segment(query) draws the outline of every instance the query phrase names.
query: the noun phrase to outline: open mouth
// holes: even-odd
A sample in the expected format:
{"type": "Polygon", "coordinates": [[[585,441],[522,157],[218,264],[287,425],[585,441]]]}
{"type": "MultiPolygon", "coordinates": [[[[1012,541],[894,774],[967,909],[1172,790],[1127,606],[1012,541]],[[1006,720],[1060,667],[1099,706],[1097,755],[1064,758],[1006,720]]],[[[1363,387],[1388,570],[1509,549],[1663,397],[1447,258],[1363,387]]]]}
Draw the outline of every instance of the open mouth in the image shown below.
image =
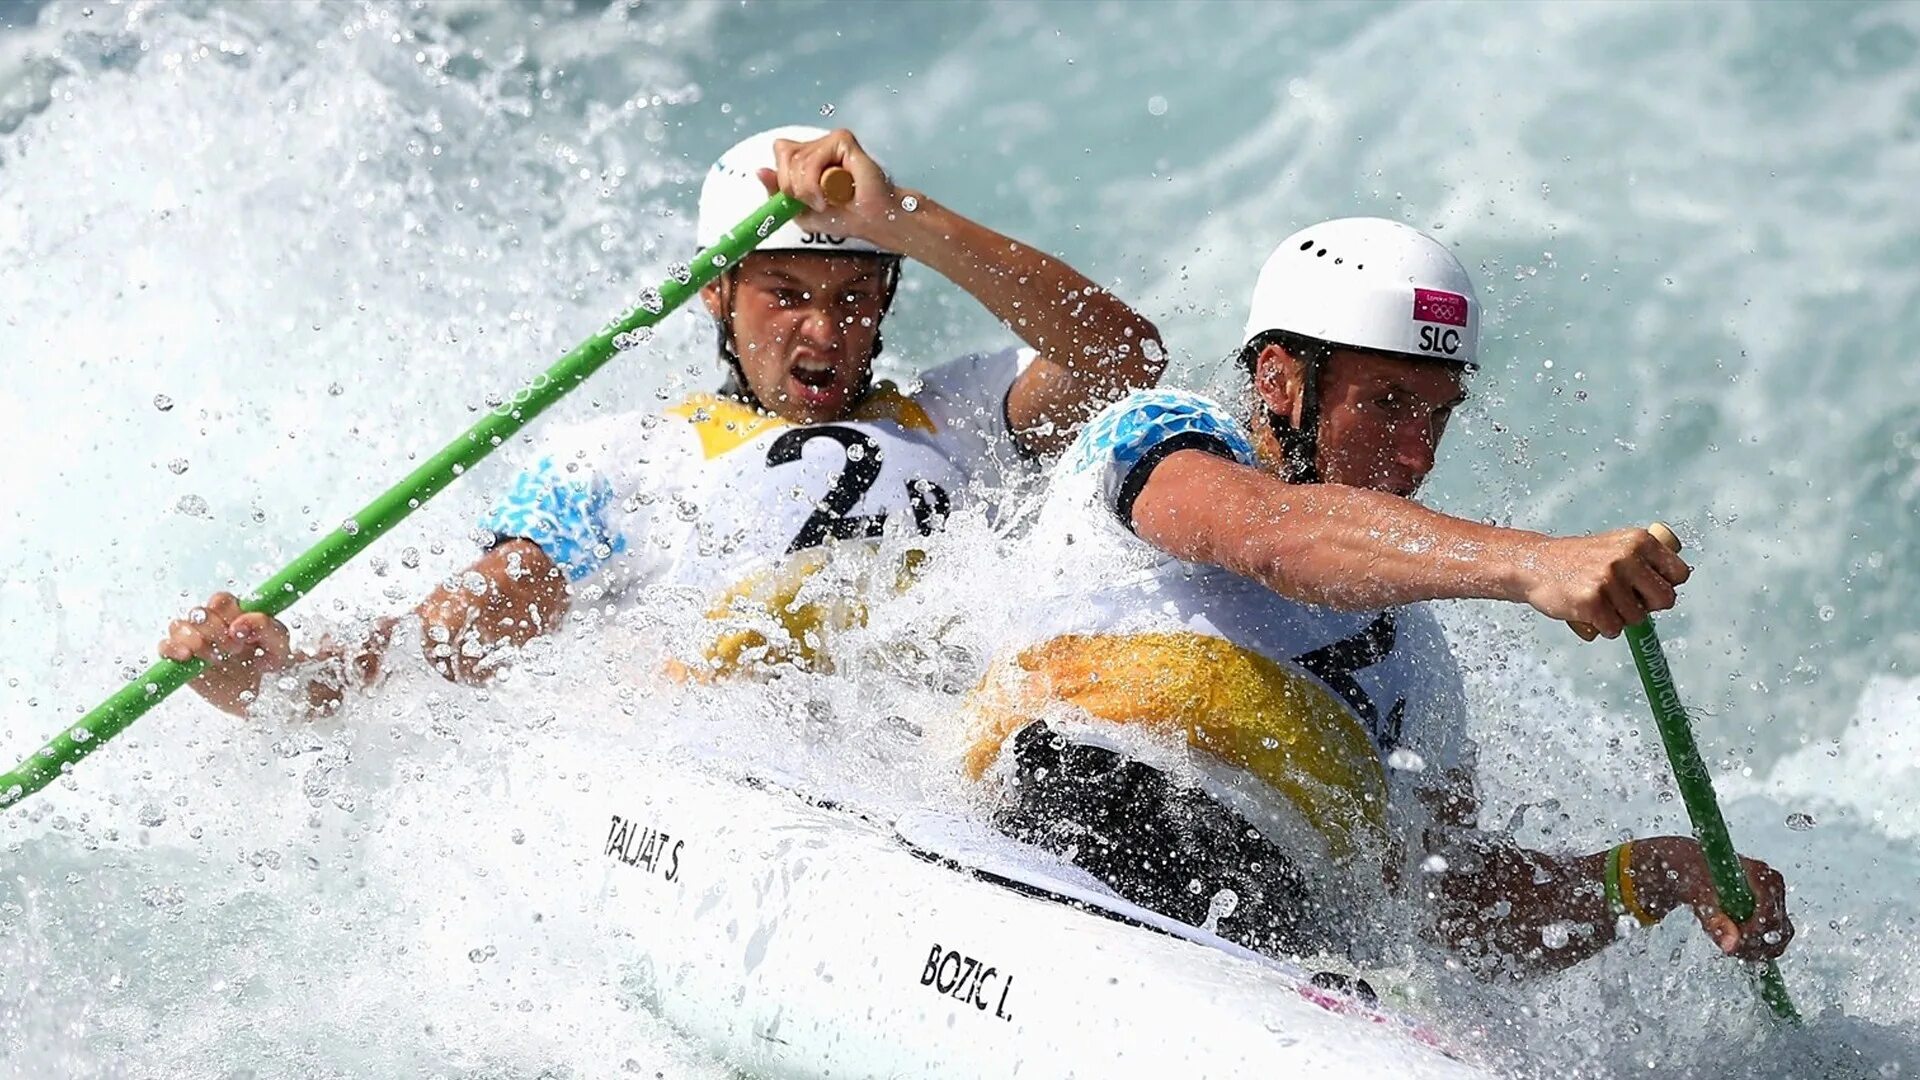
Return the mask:
{"type": "Polygon", "coordinates": [[[829,388],[835,380],[835,373],[831,365],[816,367],[798,363],[789,371],[793,378],[804,386],[815,388],[829,388]]]}
{"type": "Polygon", "coordinates": [[[793,365],[789,372],[795,396],[805,403],[812,405],[830,404],[839,397],[839,375],[832,363],[809,360],[803,360],[793,365]]]}

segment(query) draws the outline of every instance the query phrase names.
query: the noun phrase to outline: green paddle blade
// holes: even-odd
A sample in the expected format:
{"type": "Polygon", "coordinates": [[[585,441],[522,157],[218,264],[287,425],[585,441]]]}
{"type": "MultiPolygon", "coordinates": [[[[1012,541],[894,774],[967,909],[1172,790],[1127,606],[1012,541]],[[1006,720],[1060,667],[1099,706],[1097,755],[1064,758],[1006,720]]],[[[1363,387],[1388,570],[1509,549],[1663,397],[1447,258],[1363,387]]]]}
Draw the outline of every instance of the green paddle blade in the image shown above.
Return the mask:
{"type": "MultiPolygon", "coordinates": [[[[479,422],[265,582],[240,604],[246,611],[278,614],[453,482],[624,349],[643,341],[653,326],[807,207],[785,194],[776,194],[688,265],[675,268],[657,290],[648,290],[632,310],[561,358],[479,422]]],[[[162,659],[9,772],[0,775],[0,807],[10,806],[42,788],[200,673],[202,661],[183,663],[162,659]]]]}

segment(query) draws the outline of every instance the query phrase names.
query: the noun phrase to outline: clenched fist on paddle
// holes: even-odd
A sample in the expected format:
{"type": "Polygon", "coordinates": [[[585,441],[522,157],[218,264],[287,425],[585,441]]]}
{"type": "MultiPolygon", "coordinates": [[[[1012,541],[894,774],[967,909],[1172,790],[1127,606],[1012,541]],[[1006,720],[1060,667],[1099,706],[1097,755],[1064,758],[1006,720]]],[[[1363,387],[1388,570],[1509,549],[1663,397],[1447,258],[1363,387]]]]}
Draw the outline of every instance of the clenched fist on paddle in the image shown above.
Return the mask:
{"type": "Polygon", "coordinates": [[[1583,637],[1618,637],[1626,627],[1639,624],[1651,613],[1674,607],[1677,587],[1690,577],[1690,567],[1677,553],[1677,542],[1668,544],[1651,529],[1629,528],[1593,535],[1546,539],[1535,551],[1522,554],[1515,562],[1524,575],[1521,595],[1525,602],[1549,617],[1570,622],[1583,637]]]}
{"type": "Polygon", "coordinates": [[[293,655],[286,625],[268,614],[242,612],[238,598],[227,592],[217,592],[201,607],[194,608],[184,617],[173,622],[159,650],[161,656],[182,663],[197,659],[208,665],[194,685],[206,699],[226,711],[240,711],[256,697],[263,675],[286,668],[293,655]]]}

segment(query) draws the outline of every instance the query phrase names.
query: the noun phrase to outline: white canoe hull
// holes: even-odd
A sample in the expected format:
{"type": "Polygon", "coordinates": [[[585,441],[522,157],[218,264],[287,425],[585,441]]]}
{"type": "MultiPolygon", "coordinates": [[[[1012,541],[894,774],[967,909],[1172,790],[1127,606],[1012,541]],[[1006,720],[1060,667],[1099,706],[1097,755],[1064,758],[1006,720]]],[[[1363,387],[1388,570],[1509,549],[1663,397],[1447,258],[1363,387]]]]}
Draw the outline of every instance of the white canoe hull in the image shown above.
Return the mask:
{"type": "Polygon", "coordinates": [[[1307,1077],[1378,1076],[1450,1078],[1486,1075],[1437,1051],[1413,1024],[1311,984],[1302,970],[1172,936],[999,885],[913,850],[888,827],[766,785],[747,785],[681,769],[678,773],[630,772],[623,792],[585,800],[568,842],[595,849],[569,853],[602,870],[596,912],[642,1003],[749,1074],[773,1077],[1307,1077]]]}

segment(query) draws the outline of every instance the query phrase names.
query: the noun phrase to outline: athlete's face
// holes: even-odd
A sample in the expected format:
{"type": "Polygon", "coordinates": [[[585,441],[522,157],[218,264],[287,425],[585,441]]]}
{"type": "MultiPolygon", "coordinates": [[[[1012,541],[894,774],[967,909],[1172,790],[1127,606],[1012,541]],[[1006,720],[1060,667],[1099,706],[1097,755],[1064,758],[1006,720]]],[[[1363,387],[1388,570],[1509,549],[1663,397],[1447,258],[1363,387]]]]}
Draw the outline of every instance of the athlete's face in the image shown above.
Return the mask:
{"type": "Polygon", "coordinates": [[[714,282],[702,290],[709,309],[718,319],[730,301],[734,348],[741,361],[748,386],[763,406],[784,418],[803,424],[843,418],[867,384],[880,322],[887,302],[887,264],[872,257],[769,251],[746,257],[727,282],[714,282]]]}
{"type": "MultiPolygon", "coordinates": [[[[1433,468],[1438,444],[1454,409],[1466,399],[1461,370],[1457,367],[1339,348],[1323,366],[1317,464],[1321,478],[1327,482],[1367,488],[1411,498],[1433,468]]],[[[1272,344],[1259,357],[1257,388],[1269,406],[1300,423],[1304,367],[1281,347],[1272,344]]]]}

